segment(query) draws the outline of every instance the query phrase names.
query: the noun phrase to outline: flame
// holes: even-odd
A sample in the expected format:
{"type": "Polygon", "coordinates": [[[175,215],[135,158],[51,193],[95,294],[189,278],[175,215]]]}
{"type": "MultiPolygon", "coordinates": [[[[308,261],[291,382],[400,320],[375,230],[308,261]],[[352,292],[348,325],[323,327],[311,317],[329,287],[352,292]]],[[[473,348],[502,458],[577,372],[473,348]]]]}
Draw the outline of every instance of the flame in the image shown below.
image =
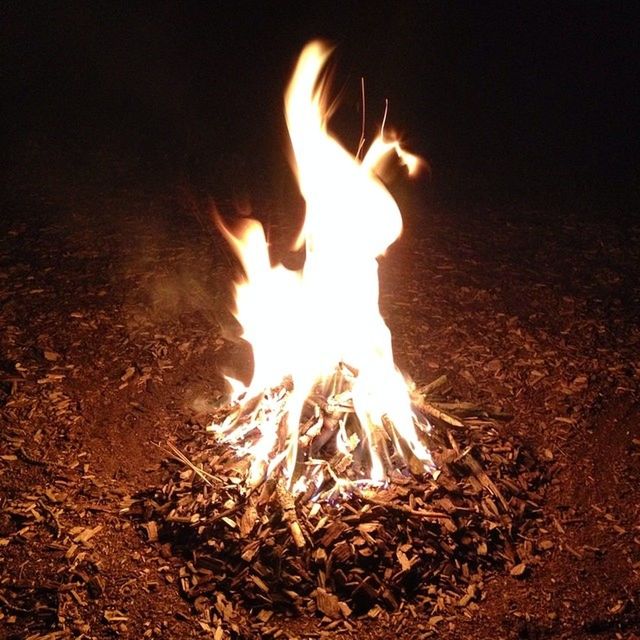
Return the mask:
{"type": "MultiPolygon", "coordinates": [[[[236,287],[236,316],[254,353],[254,375],[248,387],[231,380],[238,407],[222,424],[212,426],[226,441],[233,442],[251,458],[250,484],[254,484],[279,467],[295,491],[305,491],[309,485],[316,486],[320,480],[300,472],[299,447],[327,428],[334,431],[335,449],[346,459],[361,451],[367,460],[365,475],[353,481],[383,482],[389,472],[389,442],[397,454],[409,460],[413,472],[433,471],[433,461],[419,434],[419,417],[415,414],[405,379],[394,363],[390,332],[379,311],[378,259],[401,234],[402,220],[398,206],[378,176],[384,160],[394,152],[412,174],[418,170],[421,160],[403,150],[397,140],[385,138],[383,129],[360,161],[328,132],[329,109],[326,76],[322,75],[331,50],[317,40],[306,46],[299,59],[285,96],[286,120],[294,154],[297,179],[306,204],[305,219],[296,245],[306,248],[304,267],[298,271],[271,265],[268,244],[261,224],[248,218],[233,233],[220,222],[220,228],[242,264],[245,277],[236,287]],[[341,390],[349,410],[334,424],[315,413],[315,424],[301,433],[304,412],[318,384],[333,388],[330,402],[341,403],[341,390]],[[351,413],[357,418],[358,430],[346,425],[351,413]],[[249,446],[244,444],[251,433],[255,434],[249,446]]],[[[308,452],[305,464],[310,468],[316,463],[308,452]]]]}

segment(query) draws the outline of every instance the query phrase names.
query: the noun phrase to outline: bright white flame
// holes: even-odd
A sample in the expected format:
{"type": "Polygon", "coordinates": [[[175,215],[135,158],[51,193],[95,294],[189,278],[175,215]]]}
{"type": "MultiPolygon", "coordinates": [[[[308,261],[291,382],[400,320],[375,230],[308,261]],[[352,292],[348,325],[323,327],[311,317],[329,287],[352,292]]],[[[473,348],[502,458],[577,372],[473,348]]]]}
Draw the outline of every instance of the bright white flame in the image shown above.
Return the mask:
{"type": "MultiPolygon", "coordinates": [[[[434,470],[431,456],[419,438],[405,380],[394,364],[390,333],[379,311],[378,259],[401,234],[402,220],[398,206],[377,175],[383,161],[393,151],[412,173],[419,169],[419,159],[403,150],[397,140],[384,139],[382,131],[360,162],[327,132],[328,116],[325,81],[321,74],[331,50],[319,42],[312,42],[303,50],[287,91],[285,102],[286,119],[294,153],[297,177],[306,205],[305,221],[297,243],[307,251],[303,269],[292,272],[281,265],[271,266],[267,242],[260,222],[248,219],[233,233],[221,225],[222,230],[242,263],[246,277],[236,288],[236,315],[243,328],[243,337],[252,345],[254,356],[254,376],[248,388],[242,390],[234,380],[236,399],[243,391],[247,400],[263,394],[248,422],[232,418],[219,427],[230,441],[244,438],[248,430],[259,428],[260,436],[249,449],[253,461],[250,475],[256,480],[274,467],[274,454],[283,432],[286,440],[286,478],[292,482],[298,455],[300,421],[306,401],[318,381],[330,379],[342,362],[353,372],[350,391],[354,410],[361,427],[359,435],[348,434],[343,421],[334,436],[338,452],[348,457],[361,439],[370,456],[368,480],[381,483],[389,470],[386,464],[387,442],[392,442],[397,453],[412,457],[423,471],[434,470]],[[271,392],[287,378],[293,383],[285,397],[275,398],[271,392]]],[[[297,481],[296,491],[307,486],[304,481],[297,481]]]]}

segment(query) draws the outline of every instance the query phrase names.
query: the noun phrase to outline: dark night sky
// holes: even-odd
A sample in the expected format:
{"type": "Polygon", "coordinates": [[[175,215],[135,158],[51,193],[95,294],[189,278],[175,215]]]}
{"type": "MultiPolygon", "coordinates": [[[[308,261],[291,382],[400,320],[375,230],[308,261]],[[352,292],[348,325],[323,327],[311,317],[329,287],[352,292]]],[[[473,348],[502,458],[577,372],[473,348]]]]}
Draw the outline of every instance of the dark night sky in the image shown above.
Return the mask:
{"type": "Polygon", "coordinates": [[[255,168],[265,165],[279,169],[286,143],[281,95],[298,52],[309,38],[320,35],[336,44],[336,87],[344,92],[338,126],[348,146],[355,147],[359,134],[359,77],[366,76],[370,128],[379,122],[386,96],[391,102],[389,121],[405,133],[412,147],[432,160],[435,184],[454,188],[510,190],[571,187],[637,192],[640,179],[636,112],[638,108],[638,15],[633,3],[563,3],[387,2],[328,3],[176,2],[135,3],[87,2],[38,3],[4,2],[2,10],[2,81],[4,125],[16,158],[29,144],[56,145],[87,151],[105,146],[125,155],[160,158],[177,169],[211,167],[233,155],[255,168]]]}

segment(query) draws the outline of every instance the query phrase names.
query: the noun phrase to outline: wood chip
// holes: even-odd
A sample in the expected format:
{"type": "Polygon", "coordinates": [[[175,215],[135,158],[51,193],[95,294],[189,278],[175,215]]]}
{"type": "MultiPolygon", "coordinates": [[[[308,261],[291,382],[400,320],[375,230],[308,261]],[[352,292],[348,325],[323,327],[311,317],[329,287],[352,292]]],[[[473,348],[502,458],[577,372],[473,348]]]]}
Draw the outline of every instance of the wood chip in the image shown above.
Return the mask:
{"type": "Polygon", "coordinates": [[[320,611],[332,619],[340,618],[342,611],[340,607],[340,602],[337,596],[326,591],[325,589],[318,587],[316,590],[316,601],[319,612],[320,611]]]}

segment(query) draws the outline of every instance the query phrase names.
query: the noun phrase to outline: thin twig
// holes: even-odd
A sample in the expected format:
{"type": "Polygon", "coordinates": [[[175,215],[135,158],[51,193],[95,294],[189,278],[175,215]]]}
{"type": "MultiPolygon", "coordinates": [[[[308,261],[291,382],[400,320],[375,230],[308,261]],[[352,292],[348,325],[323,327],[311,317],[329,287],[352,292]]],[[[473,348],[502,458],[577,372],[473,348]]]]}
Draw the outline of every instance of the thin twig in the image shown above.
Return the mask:
{"type": "Polygon", "coordinates": [[[28,454],[22,446],[16,450],[18,455],[23,461],[36,466],[46,466],[50,463],[44,460],[37,459],[28,454]]]}
{"type": "Polygon", "coordinates": [[[365,88],[364,77],[361,77],[361,84],[362,106],[361,136],[359,142],[355,158],[359,160],[362,151],[365,143],[365,135],[366,113],[365,92],[365,88]]]}
{"type": "Polygon", "coordinates": [[[56,515],[53,510],[48,507],[41,499],[38,502],[39,505],[45,512],[53,522],[53,527],[55,534],[55,539],[61,538],[62,528],[58,520],[56,515]]]}
{"type": "Polygon", "coordinates": [[[213,475],[201,469],[194,464],[178,449],[170,443],[168,443],[169,450],[165,449],[159,445],[155,445],[167,453],[170,453],[176,459],[190,468],[208,484],[213,487],[211,480],[217,479],[213,475]]]}
{"type": "Polygon", "coordinates": [[[9,610],[16,613],[30,613],[34,611],[34,609],[28,609],[24,608],[14,605],[1,594],[0,595],[0,602],[9,610]]]}
{"type": "Polygon", "coordinates": [[[386,97],[385,102],[385,107],[383,117],[383,119],[380,130],[380,135],[384,140],[384,129],[388,112],[389,101],[386,97]]]}

